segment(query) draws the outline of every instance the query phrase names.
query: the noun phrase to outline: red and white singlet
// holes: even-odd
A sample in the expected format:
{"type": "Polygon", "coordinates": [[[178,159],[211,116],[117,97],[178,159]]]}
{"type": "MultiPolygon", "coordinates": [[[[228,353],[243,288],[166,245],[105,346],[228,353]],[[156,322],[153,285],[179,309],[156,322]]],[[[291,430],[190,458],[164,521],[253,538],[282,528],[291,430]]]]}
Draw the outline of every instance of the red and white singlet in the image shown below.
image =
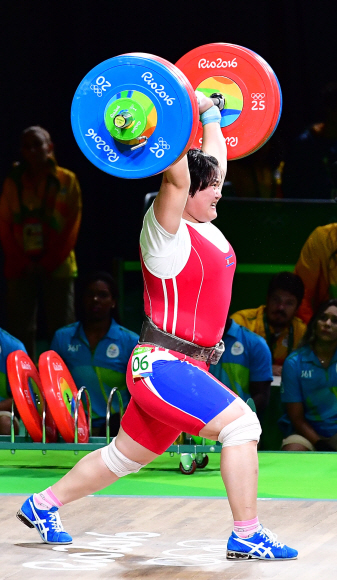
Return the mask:
{"type": "Polygon", "coordinates": [[[211,223],[193,223],[182,220],[177,234],[168,234],[157,221],[152,205],[145,216],[140,239],[142,268],[144,281],[144,304],[145,312],[160,329],[186,340],[207,347],[213,346],[222,339],[231,298],[232,285],[236,262],[234,251],[222,233],[211,223]]]}

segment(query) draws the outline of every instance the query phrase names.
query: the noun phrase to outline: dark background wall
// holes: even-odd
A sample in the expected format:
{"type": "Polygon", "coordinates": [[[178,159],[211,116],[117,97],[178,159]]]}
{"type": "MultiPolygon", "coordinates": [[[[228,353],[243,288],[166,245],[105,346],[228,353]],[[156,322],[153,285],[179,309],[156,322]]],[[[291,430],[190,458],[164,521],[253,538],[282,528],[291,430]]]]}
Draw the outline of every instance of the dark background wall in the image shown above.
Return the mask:
{"type": "Polygon", "coordinates": [[[105,59],[130,51],[139,51],[157,54],[173,62],[189,50],[210,42],[230,42],[249,47],[265,58],[277,74],[283,91],[284,103],[282,118],[274,138],[283,146],[310,121],[319,120],[318,91],[326,82],[337,79],[337,65],[336,4],[330,1],[322,0],[318,3],[310,3],[304,0],[268,0],[201,2],[182,1],[178,2],[120,2],[104,0],[69,1],[3,0],[0,4],[1,81],[0,152],[0,178],[3,179],[12,161],[18,158],[18,140],[22,129],[33,124],[40,124],[49,130],[54,141],[58,163],[78,173],[83,192],[84,206],[83,222],[77,249],[80,272],[96,266],[110,268],[112,256],[122,256],[126,259],[138,259],[138,241],[144,193],[158,189],[160,177],[137,181],[118,180],[99,171],[81,153],[73,137],[70,122],[70,110],[72,98],[78,84],[90,69],[105,59]]]}

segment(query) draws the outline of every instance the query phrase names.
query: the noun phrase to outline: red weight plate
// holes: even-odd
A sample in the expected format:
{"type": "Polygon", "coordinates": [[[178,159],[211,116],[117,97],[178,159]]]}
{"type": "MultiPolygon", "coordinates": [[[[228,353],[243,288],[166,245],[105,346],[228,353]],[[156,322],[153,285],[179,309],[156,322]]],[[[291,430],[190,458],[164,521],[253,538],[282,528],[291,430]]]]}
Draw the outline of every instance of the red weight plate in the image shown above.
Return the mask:
{"type": "Polygon", "coordinates": [[[269,73],[275,87],[275,110],[273,120],[269,130],[260,143],[256,145],[256,147],[252,150],[251,150],[249,154],[255,153],[259,149],[271,138],[276,129],[278,125],[281,113],[282,107],[282,96],[279,84],[275,75],[269,66],[269,73]]]}
{"type": "Polygon", "coordinates": [[[254,150],[256,150],[262,146],[272,135],[276,129],[279,121],[282,109],[282,95],[279,83],[277,78],[273,70],[267,62],[263,58],[252,51],[250,51],[255,58],[257,58],[266,69],[269,75],[273,85],[274,89],[275,105],[275,109],[273,118],[271,126],[264,140],[262,140],[261,145],[254,150]]]}
{"type": "MultiPolygon", "coordinates": [[[[78,391],[74,381],[69,371],[61,357],[54,351],[48,351],[41,354],[39,361],[39,368],[42,386],[43,391],[53,416],[54,420],[61,435],[66,442],[70,443],[74,441],[75,429],[75,404],[78,391]]],[[[82,403],[80,401],[78,417],[78,443],[86,443],[89,439],[89,434],[88,425],[82,403]]]]}
{"type": "MultiPolygon", "coordinates": [[[[276,98],[276,86],[269,70],[258,56],[251,51],[237,45],[221,43],[202,46],[191,51],[181,58],[176,64],[188,78],[194,90],[198,89],[208,95],[216,91],[222,92],[226,98],[226,105],[222,117],[222,130],[228,146],[228,159],[238,159],[249,154],[261,145],[272,131],[277,109],[276,98]]],[[[200,124],[194,146],[201,148],[202,131],[200,124]]]]}
{"type": "MultiPolygon", "coordinates": [[[[19,412],[21,418],[27,430],[34,442],[42,442],[42,417],[44,402],[43,392],[39,374],[32,360],[22,350],[18,350],[9,354],[7,358],[7,370],[9,383],[15,404],[19,412]]],[[[46,405],[46,440],[48,443],[57,441],[57,429],[49,410],[46,405]]]]}
{"type": "MultiPolygon", "coordinates": [[[[192,108],[193,120],[190,137],[184,149],[180,155],[177,159],[175,163],[179,161],[187,152],[192,146],[195,140],[199,126],[199,109],[197,100],[195,94],[194,90],[189,80],[181,70],[176,66],[170,62],[160,57],[153,55],[146,54],[146,58],[150,56],[155,60],[163,64],[179,79],[181,83],[185,88],[190,98],[192,108]]],[[[143,53],[129,53],[127,54],[138,56],[143,56],[143,53]]],[[[182,120],[178,122],[184,122],[182,120]]]]}

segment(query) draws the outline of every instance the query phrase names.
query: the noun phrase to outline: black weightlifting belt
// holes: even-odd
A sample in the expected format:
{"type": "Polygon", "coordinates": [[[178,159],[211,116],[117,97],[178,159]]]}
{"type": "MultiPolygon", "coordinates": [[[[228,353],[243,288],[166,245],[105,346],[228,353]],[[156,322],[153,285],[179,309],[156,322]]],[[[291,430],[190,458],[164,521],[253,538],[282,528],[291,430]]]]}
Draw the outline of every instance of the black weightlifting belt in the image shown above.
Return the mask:
{"type": "Polygon", "coordinates": [[[141,344],[149,344],[178,352],[193,358],[196,360],[205,362],[208,364],[217,364],[226,348],[222,340],[219,343],[212,347],[203,347],[170,334],[158,328],[149,317],[146,317],[143,323],[140,335],[139,342],[141,344]]]}

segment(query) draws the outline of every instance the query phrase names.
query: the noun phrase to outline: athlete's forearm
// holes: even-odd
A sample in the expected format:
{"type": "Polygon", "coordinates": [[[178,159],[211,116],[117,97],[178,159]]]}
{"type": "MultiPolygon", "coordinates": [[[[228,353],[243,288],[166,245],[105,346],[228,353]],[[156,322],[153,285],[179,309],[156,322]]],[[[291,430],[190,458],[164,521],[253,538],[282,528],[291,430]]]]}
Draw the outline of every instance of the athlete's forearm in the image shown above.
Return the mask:
{"type": "Polygon", "coordinates": [[[227,171],[227,149],[226,142],[223,136],[219,123],[218,122],[206,124],[203,128],[203,137],[202,150],[216,158],[221,166],[224,174],[223,180],[224,179],[227,171]]]}

